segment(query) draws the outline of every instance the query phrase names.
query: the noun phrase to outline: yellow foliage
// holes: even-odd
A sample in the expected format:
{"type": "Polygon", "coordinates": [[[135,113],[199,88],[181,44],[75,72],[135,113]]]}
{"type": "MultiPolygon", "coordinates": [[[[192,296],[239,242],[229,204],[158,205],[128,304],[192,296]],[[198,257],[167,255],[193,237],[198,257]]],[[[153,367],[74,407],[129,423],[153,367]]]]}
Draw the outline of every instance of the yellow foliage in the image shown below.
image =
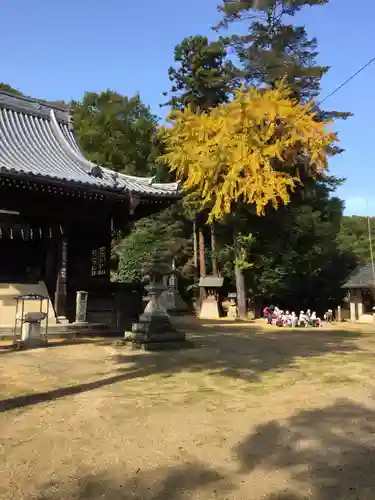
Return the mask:
{"type": "Polygon", "coordinates": [[[291,191],[301,182],[300,173],[303,168],[309,176],[315,176],[327,169],[327,148],[338,139],[327,127],[328,123],[316,122],[310,104],[303,105],[290,98],[290,91],[282,82],[276,89],[251,89],[238,91],[234,99],[207,112],[195,113],[189,108],[173,113],[169,119],[171,126],[161,128],[161,133],[166,145],[166,155],[161,158],[176,175],[189,196],[201,201],[201,207],[210,207],[209,221],[222,218],[231,211],[233,204],[240,201],[255,205],[258,215],[262,215],[267,204],[272,203],[277,209],[278,203],[289,203],[291,191]]]}

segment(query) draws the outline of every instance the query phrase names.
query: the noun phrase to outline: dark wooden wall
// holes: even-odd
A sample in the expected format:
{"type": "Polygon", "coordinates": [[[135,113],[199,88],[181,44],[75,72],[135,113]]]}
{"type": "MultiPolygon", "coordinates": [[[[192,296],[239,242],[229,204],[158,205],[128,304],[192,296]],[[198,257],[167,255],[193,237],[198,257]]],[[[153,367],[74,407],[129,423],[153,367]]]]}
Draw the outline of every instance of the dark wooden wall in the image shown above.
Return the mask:
{"type": "MultiPolygon", "coordinates": [[[[129,199],[125,195],[106,194],[90,191],[83,187],[61,186],[23,179],[3,177],[0,173],[0,210],[14,210],[20,215],[8,215],[10,225],[15,223],[42,229],[43,235],[40,240],[33,242],[18,242],[24,250],[27,244],[32,251],[30,255],[42,270],[40,278],[46,282],[50,296],[55,303],[56,315],[65,315],[70,321],[74,321],[76,292],[81,289],[89,292],[88,311],[89,319],[93,321],[108,322],[117,327],[129,327],[129,321],[135,320],[141,309],[141,294],[139,289],[132,285],[110,283],[109,266],[111,242],[113,232],[125,230],[130,227],[133,221],[161,210],[171,203],[167,200],[145,200],[138,205],[135,214],[131,212],[129,199]],[[92,276],[91,269],[92,250],[105,246],[108,250],[107,258],[108,266],[106,275],[92,276]],[[66,262],[62,264],[64,252],[66,255],[66,262]]],[[[7,258],[12,259],[12,245],[8,245],[7,258]]],[[[13,259],[17,258],[16,245],[13,259]]],[[[6,244],[2,251],[6,253],[6,244]]]]}

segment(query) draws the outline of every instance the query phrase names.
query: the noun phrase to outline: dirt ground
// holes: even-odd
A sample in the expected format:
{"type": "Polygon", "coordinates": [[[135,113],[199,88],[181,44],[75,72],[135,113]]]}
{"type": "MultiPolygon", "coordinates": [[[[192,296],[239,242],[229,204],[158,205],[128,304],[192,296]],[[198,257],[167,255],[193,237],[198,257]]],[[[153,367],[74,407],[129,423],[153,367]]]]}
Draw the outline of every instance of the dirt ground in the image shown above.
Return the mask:
{"type": "Polygon", "coordinates": [[[139,352],[100,339],[74,344],[61,342],[47,348],[14,352],[0,348],[1,377],[0,382],[0,497],[4,500],[131,500],[224,499],[233,500],[296,500],[375,499],[375,327],[330,328],[312,331],[294,331],[263,327],[263,323],[240,325],[224,322],[220,324],[182,325],[196,344],[194,349],[154,353],[139,352]]]}

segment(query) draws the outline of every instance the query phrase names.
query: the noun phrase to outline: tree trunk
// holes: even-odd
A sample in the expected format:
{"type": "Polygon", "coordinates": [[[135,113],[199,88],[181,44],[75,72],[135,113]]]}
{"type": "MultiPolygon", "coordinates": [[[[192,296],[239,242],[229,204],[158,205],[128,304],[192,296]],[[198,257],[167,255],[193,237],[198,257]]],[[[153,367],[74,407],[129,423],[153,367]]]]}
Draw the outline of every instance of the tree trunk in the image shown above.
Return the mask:
{"type": "Polygon", "coordinates": [[[196,221],[194,218],[193,225],[193,257],[194,275],[197,280],[198,280],[199,276],[198,255],[197,233],[196,221]]]}
{"type": "MultiPolygon", "coordinates": [[[[198,286],[199,280],[199,267],[198,256],[197,223],[195,218],[193,221],[193,260],[194,276],[195,282],[198,286]]],[[[196,311],[199,311],[201,306],[200,291],[198,287],[195,292],[195,307],[196,311]]]]}
{"type": "MultiPolygon", "coordinates": [[[[204,277],[206,276],[206,272],[205,249],[205,244],[204,231],[202,226],[200,225],[198,229],[199,251],[199,263],[200,277],[204,277]]],[[[199,297],[200,295],[200,305],[201,307],[203,301],[205,298],[205,291],[203,287],[200,287],[199,292],[200,292],[199,297]]]]}
{"type": "Polygon", "coordinates": [[[213,222],[210,227],[211,237],[211,252],[212,272],[213,276],[218,276],[217,262],[214,253],[215,255],[216,245],[216,241],[215,226],[213,222]]]}
{"type": "Polygon", "coordinates": [[[235,279],[236,283],[237,301],[238,316],[242,319],[247,319],[247,296],[245,283],[245,279],[243,271],[239,266],[235,266],[235,279]]]}
{"type": "MultiPolygon", "coordinates": [[[[236,283],[237,303],[238,316],[242,319],[247,319],[247,294],[245,282],[245,277],[242,268],[235,263],[235,279],[236,283]]],[[[234,240],[235,256],[236,261],[242,257],[241,252],[241,248],[239,248],[236,231],[235,231],[233,236],[234,240]]]]}
{"type": "Polygon", "coordinates": [[[205,250],[205,243],[204,232],[202,227],[199,227],[198,231],[199,237],[199,261],[200,273],[200,277],[205,277],[206,275],[206,271],[205,250]]]}

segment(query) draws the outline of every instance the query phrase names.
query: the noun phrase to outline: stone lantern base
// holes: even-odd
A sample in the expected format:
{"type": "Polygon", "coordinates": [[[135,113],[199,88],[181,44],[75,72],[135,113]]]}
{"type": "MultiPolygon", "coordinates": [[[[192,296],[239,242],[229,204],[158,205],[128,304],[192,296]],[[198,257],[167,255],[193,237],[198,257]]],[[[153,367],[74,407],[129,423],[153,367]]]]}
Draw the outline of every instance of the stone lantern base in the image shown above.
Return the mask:
{"type": "Polygon", "coordinates": [[[185,333],[176,330],[173,326],[168,314],[160,303],[160,294],[165,289],[163,285],[158,284],[147,287],[151,298],[144,312],[140,317],[138,322],[133,324],[131,332],[125,332],[125,340],[131,340],[133,348],[137,348],[147,350],[158,350],[177,349],[191,347],[192,345],[186,338],[185,333]]]}

